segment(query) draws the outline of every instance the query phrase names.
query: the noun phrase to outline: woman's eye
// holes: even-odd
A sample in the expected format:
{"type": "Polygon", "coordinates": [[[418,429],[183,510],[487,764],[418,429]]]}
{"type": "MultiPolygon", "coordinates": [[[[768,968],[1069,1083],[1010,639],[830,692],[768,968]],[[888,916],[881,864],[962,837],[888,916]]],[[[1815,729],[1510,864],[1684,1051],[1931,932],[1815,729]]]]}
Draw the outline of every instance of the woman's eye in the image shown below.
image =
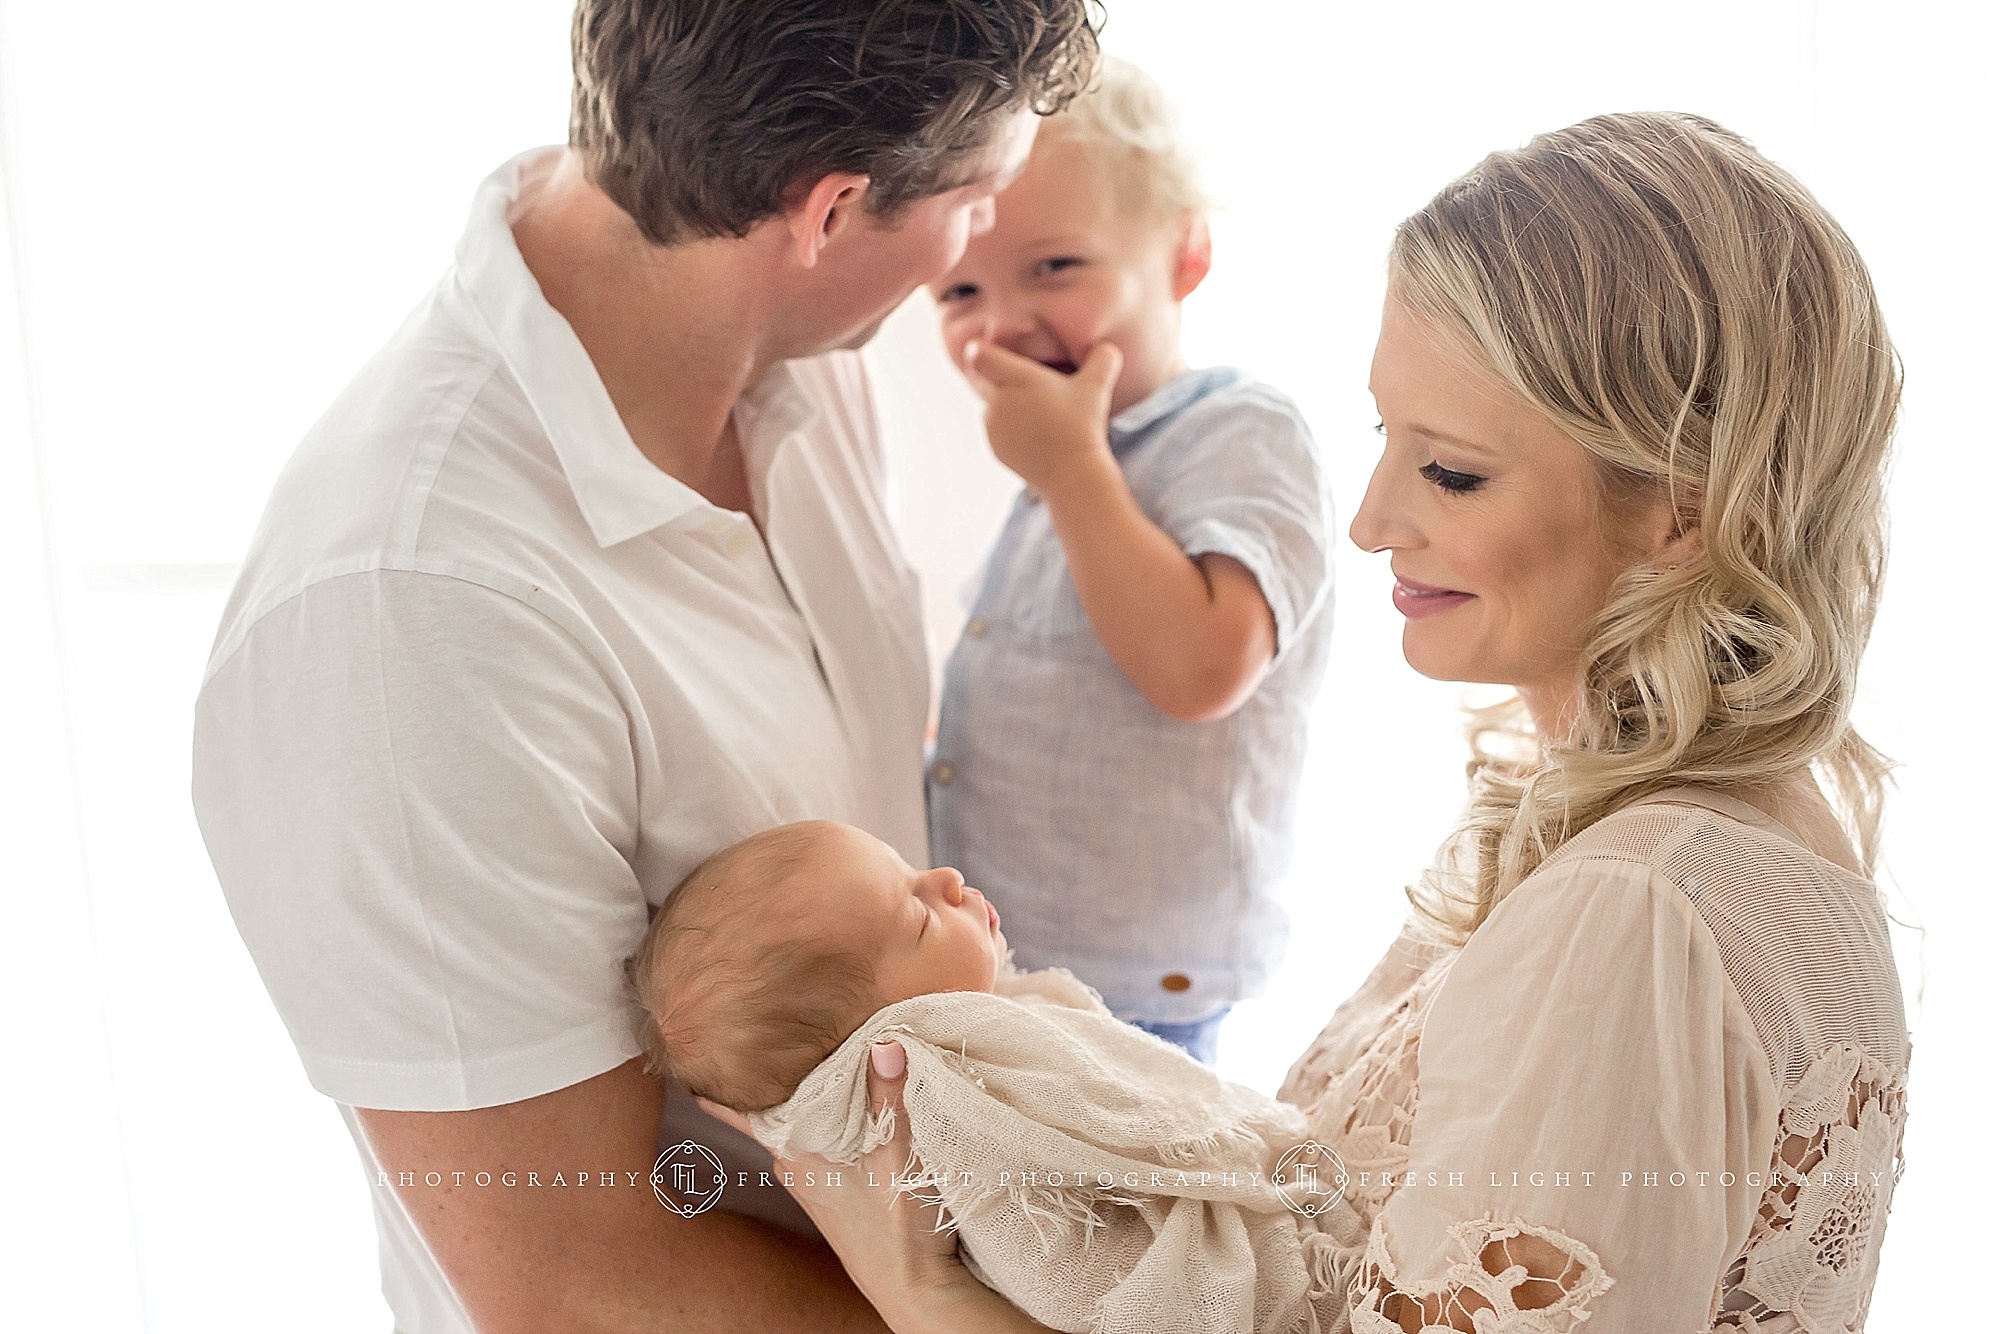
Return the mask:
{"type": "Polygon", "coordinates": [[[947,304],[967,299],[977,294],[978,290],[976,284],[966,283],[959,283],[943,289],[937,298],[940,304],[947,304]]]}
{"type": "Polygon", "coordinates": [[[1049,277],[1068,269],[1081,265],[1083,261],[1079,258],[1064,256],[1046,259],[1036,263],[1035,272],[1037,277],[1049,277]]]}
{"type": "Polygon", "coordinates": [[[1453,471],[1442,467],[1434,461],[1424,465],[1419,469],[1420,475],[1443,490],[1456,493],[1470,492],[1478,488],[1485,479],[1473,474],[1453,471]]]}

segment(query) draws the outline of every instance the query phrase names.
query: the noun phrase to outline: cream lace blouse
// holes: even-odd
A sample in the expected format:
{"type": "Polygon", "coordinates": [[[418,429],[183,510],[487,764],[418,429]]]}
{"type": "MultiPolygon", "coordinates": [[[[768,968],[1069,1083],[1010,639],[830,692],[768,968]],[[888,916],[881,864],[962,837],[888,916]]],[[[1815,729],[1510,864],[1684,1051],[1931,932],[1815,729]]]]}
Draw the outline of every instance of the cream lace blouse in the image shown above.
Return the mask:
{"type": "Polygon", "coordinates": [[[1362,1333],[1453,1326],[1500,1334],[1589,1328],[1591,1334],[1692,1330],[1855,1331],[1864,1323],[1900,1156],[1909,1044],[1883,909],[1873,883],[1820,858],[1756,809],[1714,793],[1679,788],[1609,817],[1559,849],[1458,950],[1427,944],[1407,930],[1289,1074],[1280,1096],[1307,1109],[1314,1141],[1338,1151],[1347,1171],[1346,1204],[1319,1216],[1321,1272],[1345,1289],[1332,1321],[1362,1333]]]}

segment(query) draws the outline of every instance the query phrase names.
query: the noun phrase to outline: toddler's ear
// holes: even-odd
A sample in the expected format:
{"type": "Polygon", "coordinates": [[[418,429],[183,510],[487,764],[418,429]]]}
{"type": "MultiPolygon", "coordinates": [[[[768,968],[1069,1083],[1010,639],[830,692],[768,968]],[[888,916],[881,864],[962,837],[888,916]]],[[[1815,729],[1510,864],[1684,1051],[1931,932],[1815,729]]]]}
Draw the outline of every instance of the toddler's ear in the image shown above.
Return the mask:
{"type": "Polygon", "coordinates": [[[1212,247],[1209,223],[1203,215],[1195,214],[1190,219],[1182,238],[1175,264],[1173,288],[1175,300],[1184,299],[1196,289],[1209,273],[1212,261],[1212,247]]]}

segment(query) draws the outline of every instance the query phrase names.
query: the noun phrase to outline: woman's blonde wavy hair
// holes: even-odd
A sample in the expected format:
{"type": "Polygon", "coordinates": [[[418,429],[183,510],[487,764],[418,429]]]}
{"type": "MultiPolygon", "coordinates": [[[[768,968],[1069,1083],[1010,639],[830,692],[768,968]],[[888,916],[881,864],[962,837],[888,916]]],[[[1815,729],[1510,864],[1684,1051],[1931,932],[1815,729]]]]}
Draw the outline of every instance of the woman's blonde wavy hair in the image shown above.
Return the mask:
{"type": "Polygon", "coordinates": [[[1675,563],[1639,564],[1617,579],[1587,647],[1575,725],[1565,736],[1536,738],[1518,699],[1472,713],[1471,803],[1459,828],[1410,896],[1422,922],[1447,941],[1463,941],[1558,844],[1624,806],[1673,785],[1753,786],[1806,764],[1825,779],[1865,865],[1874,866],[1887,764],[1849,725],[1858,667],[1879,599],[1886,551],[1885,470],[1902,378],[1866,269],[1847,235],[1796,180],[1725,128],[1691,114],[1603,115],[1490,156],[1399,227],[1390,257],[1390,288],[1401,302],[1552,419],[1595,459],[1607,498],[1642,491],[1670,498],[1682,529],[1700,534],[1675,563]]]}

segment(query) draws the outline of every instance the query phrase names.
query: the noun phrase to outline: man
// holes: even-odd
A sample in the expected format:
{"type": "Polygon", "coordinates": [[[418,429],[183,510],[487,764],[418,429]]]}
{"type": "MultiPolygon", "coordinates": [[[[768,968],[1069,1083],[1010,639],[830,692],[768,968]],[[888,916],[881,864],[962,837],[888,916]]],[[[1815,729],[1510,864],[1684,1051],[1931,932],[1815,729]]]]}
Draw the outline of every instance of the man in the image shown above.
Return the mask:
{"type": "Polygon", "coordinates": [[[570,147],[518,157],[483,184],[453,270],[313,430],[280,478],[225,615],[197,709],[194,796],[223,891],[316,1087],[341,1103],[375,1185],[386,1291],[402,1334],[576,1330],[836,1330],[880,1325],[781,1189],[758,1189],[769,1157],[643,1072],[621,967],[665,893],[708,853],[770,825],[813,816],[849,820],[926,863],[920,767],[927,678],[915,585],[886,521],[878,437],[859,348],[907,293],[950,267],[1026,154],[1036,113],[1056,109],[1087,80],[1096,42],[1087,0],[581,0],[573,28],[576,82],[570,147]],[[718,1207],[688,1218],[660,1207],[648,1181],[657,1151],[691,1138],[719,1152],[729,1175],[718,1207]]]}

